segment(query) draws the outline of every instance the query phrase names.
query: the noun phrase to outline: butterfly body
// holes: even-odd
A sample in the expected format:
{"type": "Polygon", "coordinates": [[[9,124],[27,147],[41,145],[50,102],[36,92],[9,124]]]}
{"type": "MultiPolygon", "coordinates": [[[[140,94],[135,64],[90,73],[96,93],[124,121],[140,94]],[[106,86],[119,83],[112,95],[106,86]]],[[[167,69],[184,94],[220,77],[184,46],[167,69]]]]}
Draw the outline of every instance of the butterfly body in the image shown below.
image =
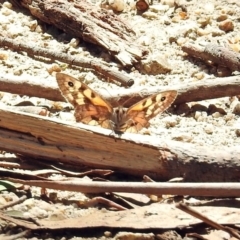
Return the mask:
{"type": "Polygon", "coordinates": [[[56,77],[58,84],[63,96],[75,107],[75,115],[76,121],[91,125],[100,125],[101,127],[111,129],[118,133],[129,132],[135,133],[140,131],[144,127],[149,127],[149,120],[158,114],[166,110],[174,101],[177,95],[177,91],[174,90],[162,92],[148,97],[133,105],[129,108],[119,107],[115,108],[94,91],[85,84],[70,76],[62,73],[57,73],[56,77]]]}

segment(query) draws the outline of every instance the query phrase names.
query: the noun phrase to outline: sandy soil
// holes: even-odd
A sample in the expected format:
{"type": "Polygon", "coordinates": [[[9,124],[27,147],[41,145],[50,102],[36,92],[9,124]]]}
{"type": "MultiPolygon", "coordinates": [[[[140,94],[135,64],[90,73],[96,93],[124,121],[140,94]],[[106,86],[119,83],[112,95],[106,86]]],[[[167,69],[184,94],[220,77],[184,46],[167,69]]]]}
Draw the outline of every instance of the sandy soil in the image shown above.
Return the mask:
{"type": "MultiPolygon", "coordinates": [[[[187,14],[184,18],[181,14],[182,7],[174,8],[174,0],[167,0],[160,2],[154,1],[149,10],[141,15],[137,15],[132,2],[126,3],[125,10],[118,15],[126,20],[130,25],[134,26],[137,36],[137,42],[149,49],[149,58],[144,60],[146,64],[152,61],[166,61],[171,70],[168,74],[156,74],[153,69],[146,68],[151,74],[142,74],[134,70],[128,74],[136,80],[132,88],[139,86],[146,88],[150,86],[174,86],[191,82],[197,82],[207,79],[214,79],[217,72],[217,67],[209,66],[199,60],[187,58],[181,49],[181,45],[188,42],[203,46],[209,43],[215,43],[240,50],[240,25],[239,21],[240,11],[240,4],[236,1],[211,0],[197,1],[196,0],[184,2],[178,6],[185,6],[187,14]]],[[[170,116],[167,112],[151,120],[151,126],[147,129],[143,130],[142,133],[155,134],[167,139],[194,143],[198,145],[233,146],[238,146],[240,142],[240,119],[239,114],[236,110],[240,103],[237,97],[228,97],[199,102],[200,106],[194,108],[194,102],[188,105],[192,107],[192,111],[178,115],[174,110],[170,116]],[[210,103],[222,110],[220,112],[208,113],[210,103]]],[[[0,11],[0,34],[20,42],[25,42],[56,51],[61,51],[79,57],[86,57],[94,59],[111,60],[112,67],[118,67],[119,63],[112,61],[106,51],[97,49],[96,54],[92,49],[88,49],[86,44],[80,39],[71,39],[67,43],[59,42],[58,38],[66,38],[65,34],[51,26],[47,26],[25,12],[16,10],[6,1],[0,1],[2,5],[0,11]]],[[[11,74],[17,76],[37,77],[50,81],[55,81],[54,74],[50,74],[52,68],[62,68],[64,72],[82,80],[97,91],[102,88],[110,91],[119,87],[111,83],[103,82],[88,70],[84,68],[80,73],[77,69],[72,69],[63,63],[50,63],[37,58],[30,58],[24,53],[14,52],[5,48],[0,48],[0,75],[11,74]]],[[[36,104],[54,104],[50,101],[5,93],[0,93],[0,105],[13,106],[22,101],[29,100],[36,104]]],[[[19,207],[23,212],[27,210],[36,217],[45,217],[54,213],[54,209],[59,210],[57,206],[51,206],[51,214],[47,204],[41,207],[43,211],[36,211],[35,199],[19,207]]],[[[64,209],[65,213],[81,215],[82,211],[77,214],[74,206],[70,206],[64,209]]],[[[4,205],[5,197],[1,193],[0,198],[4,205]]],[[[36,188],[36,195],[39,195],[39,189],[36,188]]]]}

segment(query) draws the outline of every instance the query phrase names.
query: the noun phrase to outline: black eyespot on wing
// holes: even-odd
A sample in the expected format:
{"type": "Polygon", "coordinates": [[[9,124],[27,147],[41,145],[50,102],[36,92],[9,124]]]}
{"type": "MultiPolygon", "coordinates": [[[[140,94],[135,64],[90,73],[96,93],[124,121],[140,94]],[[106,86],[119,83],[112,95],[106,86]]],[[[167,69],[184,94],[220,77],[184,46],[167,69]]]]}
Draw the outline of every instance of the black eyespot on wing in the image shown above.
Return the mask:
{"type": "Polygon", "coordinates": [[[91,92],[91,98],[95,98],[96,96],[97,95],[93,92],[91,92]]]}
{"type": "Polygon", "coordinates": [[[69,87],[73,87],[74,86],[73,82],[68,81],[70,82],[68,82],[69,87]]]}
{"type": "Polygon", "coordinates": [[[165,96],[161,98],[161,100],[162,102],[166,100],[166,97],[165,96]]]}

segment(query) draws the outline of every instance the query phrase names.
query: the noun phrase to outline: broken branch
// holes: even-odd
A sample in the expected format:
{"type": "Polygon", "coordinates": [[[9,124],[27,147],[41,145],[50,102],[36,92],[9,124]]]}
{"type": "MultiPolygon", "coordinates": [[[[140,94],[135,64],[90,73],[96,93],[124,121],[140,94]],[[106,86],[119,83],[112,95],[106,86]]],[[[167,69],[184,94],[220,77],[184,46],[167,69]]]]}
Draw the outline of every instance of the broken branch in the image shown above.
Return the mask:
{"type": "Polygon", "coordinates": [[[219,65],[229,68],[232,72],[235,71],[240,71],[240,64],[239,60],[240,58],[240,54],[228,48],[214,44],[209,44],[204,47],[206,48],[203,48],[199,46],[191,44],[187,44],[182,46],[182,50],[192,56],[197,57],[195,58],[200,58],[205,61],[210,61],[219,65]]]}
{"type": "Polygon", "coordinates": [[[53,51],[33,45],[24,43],[17,43],[15,42],[11,39],[0,37],[0,46],[4,47],[8,47],[14,50],[19,52],[24,51],[28,53],[28,55],[33,56],[39,56],[49,58],[52,60],[57,60],[73,65],[79,66],[85,68],[91,68],[97,76],[98,75],[99,75],[105,79],[108,80],[116,81],[120,83],[124,86],[130,87],[130,86],[134,84],[134,80],[129,77],[126,75],[116,70],[111,69],[107,64],[100,61],[96,61],[89,59],[85,58],[81,58],[81,59],[73,57],[68,54],[67,54],[60,52],[53,51]]]}

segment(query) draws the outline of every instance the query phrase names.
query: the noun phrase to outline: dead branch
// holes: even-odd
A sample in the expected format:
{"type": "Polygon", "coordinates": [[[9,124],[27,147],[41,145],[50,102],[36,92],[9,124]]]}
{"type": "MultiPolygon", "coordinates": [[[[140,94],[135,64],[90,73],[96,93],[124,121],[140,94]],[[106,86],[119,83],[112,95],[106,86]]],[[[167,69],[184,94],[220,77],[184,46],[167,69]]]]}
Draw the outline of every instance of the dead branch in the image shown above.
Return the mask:
{"type": "Polygon", "coordinates": [[[65,191],[72,191],[86,193],[94,193],[113,192],[136,193],[146,194],[165,195],[169,194],[174,195],[206,196],[223,197],[240,197],[240,183],[150,183],[128,182],[92,182],[68,181],[50,181],[24,180],[13,178],[5,178],[10,181],[24,185],[35,186],[43,188],[47,188],[65,191]]]}
{"type": "MultiPolygon", "coordinates": [[[[63,0],[34,0],[30,1],[18,0],[22,5],[30,11],[32,15],[43,21],[56,27],[74,36],[82,38],[85,41],[96,44],[106,49],[125,66],[138,62],[147,51],[141,46],[134,45],[135,39],[135,34],[131,27],[118,16],[111,12],[100,8],[96,5],[83,0],[75,0],[71,1],[63,0]]],[[[12,0],[12,4],[14,5],[16,1],[12,0]]]]}
{"type": "Polygon", "coordinates": [[[178,94],[177,98],[174,103],[179,104],[189,102],[205,100],[231,96],[239,95],[240,91],[240,76],[234,76],[230,77],[222,78],[218,78],[203,80],[198,82],[194,82],[183,84],[176,86],[169,86],[165,87],[161,86],[155,87],[148,87],[146,93],[146,87],[144,90],[144,87],[132,89],[126,89],[123,91],[111,91],[112,97],[105,93],[106,97],[102,95],[111,102],[114,97],[119,96],[119,104],[121,104],[131,97],[131,99],[127,102],[127,106],[130,106],[135,103],[139,101],[144,97],[163,91],[170,90],[177,90],[178,94]],[[141,93],[141,96],[138,94],[135,93],[141,93]]]}
{"type": "Polygon", "coordinates": [[[30,44],[15,42],[11,39],[0,37],[0,47],[7,47],[19,52],[24,51],[30,56],[39,56],[48,58],[52,60],[57,60],[73,65],[79,66],[85,68],[89,68],[93,70],[95,74],[99,76],[99,75],[104,79],[108,81],[116,81],[125,86],[129,87],[134,84],[134,80],[129,77],[126,75],[116,70],[111,69],[107,64],[100,61],[95,61],[90,59],[84,58],[76,58],[71,56],[71,55],[60,52],[52,51],[51,50],[39,47],[33,44],[30,44]]]}
{"type": "Polygon", "coordinates": [[[229,68],[232,72],[235,71],[240,71],[240,65],[239,58],[240,60],[240,55],[239,53],[234,51],[229,48],[224,47],[214,44],[209,44],[205,46],[205,48],[195,45],[191,44],[187,44],[182,46],[182,50],[192,56],[197,57],[195,58],[200,58],[205,61],[210,61],[219,65],[229,68]]]}
{"type": "Polygon", "coordinates": [[[13,75],[4,75],[0,76],[0,91],[18,94],[21,95],[36,96],[42,98],[46,98],[51,100],[60,101],[65,101],[64,97],[62,97],[57,85],[57,83],[52,81],[45,81],[42,79],[33,78],[29,76],[29,78],[13,76],[13,75]]]}
{"type": "MultiPolygon", "coordinates": [[[[116,104],[116,97],[120,105],[130,98],[126,106],[129,106],[141,100],[142,98],[155,93],[167,90],[178,90],[178,96],[176,100],[175,99],[175,104],[179,104],[187,102],[198,101],[223,97],[230,96],[234,96],[239,95],[240,91],[240,76],[231,76],[233,77],[220,78],[216,78],[197,82],[189,83],[179,86],[169,87],[171,86],[165,87],[160,86],[158,87],[148,87],[147,91],[146,93],[146,88],[142,87],[132,89],[116,90],[111,90],[111,95],[104,90],[97,91],[107,100],[111,102],[116,104]],[[141,93],[141,97],[140,95],[135,93],[141,93]]],[[[55,101],[65,101],[61,94],[55,81],[44,81],[41,79],[36,78],[32,79],[32,78],[27,79],[25,78],[7,75],[3,75],[5,76],[0,76],[0,91],[23,95],[33,96],[37,97],[44,98],[55,101]]]]}
{"type": "Polygon", "coordinates": [[[237,147],[225,147],[217,148],[213,146],[204,147],[188,143],[169,141],[156,137],[142,135],[140,139],[138,134],[123,134],[121,137],[115,136],[111,130],[86,125],[79,123],[70,125],[62,121],[50,119],[46,117],[32,115],[25,113],[16,112],[4,110],[0,110],[0,149],[13,153],[17,153],[34,158],[45,160],[51,160],[75,165],[85,165],[96,168],[116,170],[138,176],[148,175],[154,179],[168,180],[177,177],[182,177],[186,181],[214,181],[218,182],[231,181],[239,181],[239,163],[240,149],[237,147]]]}

